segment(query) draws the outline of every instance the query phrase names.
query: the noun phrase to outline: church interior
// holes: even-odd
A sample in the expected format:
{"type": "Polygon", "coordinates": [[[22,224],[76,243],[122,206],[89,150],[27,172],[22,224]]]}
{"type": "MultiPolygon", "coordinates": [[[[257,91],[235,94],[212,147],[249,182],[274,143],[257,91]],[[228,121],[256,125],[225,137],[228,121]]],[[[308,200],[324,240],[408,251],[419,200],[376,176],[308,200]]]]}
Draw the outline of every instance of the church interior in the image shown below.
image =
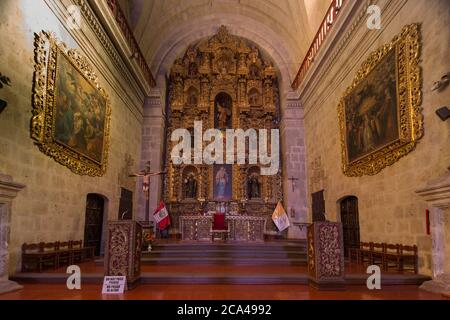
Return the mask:
{"type": "Polygon", "coordinates": [[[217,300],[318,300],[337,299],[360,300],[450,300],[450,1],[441,0],[1,0],[0,13],[0,300],[130,299],[217,300]]]}

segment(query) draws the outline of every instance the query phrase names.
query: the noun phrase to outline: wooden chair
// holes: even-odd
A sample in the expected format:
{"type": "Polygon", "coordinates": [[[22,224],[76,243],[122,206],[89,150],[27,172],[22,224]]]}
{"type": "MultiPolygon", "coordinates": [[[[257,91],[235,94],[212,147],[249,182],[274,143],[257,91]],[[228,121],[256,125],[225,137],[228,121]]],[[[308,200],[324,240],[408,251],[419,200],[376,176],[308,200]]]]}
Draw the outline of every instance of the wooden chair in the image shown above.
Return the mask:
{"type": "Polygon", "coordinates": [[[214,243],[215,235],[219,235],[223,241],[225,241],[229,232],[228,226],[226,225],[225,220],[225,214],[221,214],[217,213],[213,215],[213,225],[210,231],[211,233],[212,240],[214,243]]]}
{"type": "Polygon", "coordinates": [[[72,257],[72,263],[79,263],[83,262],[83,257],[84,251],[82,245],[82,240],[76,241],[72,241],[69,241],[69,247],[71,251],[72,257]]]}
{"type": "Polygon", "coordinates": [[[400,246],[400,266],[399,271],[402,272],[406,270],[412,270],[416,275],[418,272],[418,250],[416,245],[411,246],[401,245],[400,246]],[[405,265],[410,267],[405,269],[405,265]]]}
{"type": "Polygon", "coordinates": [[[62,242],[58,242],[57,245],[57,256],[58,258],[57,263],[57,267],[66,266],[71,265],[73,260],[72,255],[72,251],[70,250],[69,241],[66,241],[62,242]]]}
{"type": "Polygon", "coordinates": [[[350,264],[353,261],[359,264],[361,259],[361,250],[364,248],[362,247],[362,243],[361,241],[358,247],[352,247],[348,248],[348,256],[350,264]]]}
{"type": "Polygon", "coordinates": [[[370,254],[369,263],[372,265],[376,265],[383,266],[383,262],[384,262],[383,256],[385,244],[383,243],[371,243],[371,247],[370,254]]]}
{"type": "Polygon", "coordinates": [[[384,249],[384,253],[383,255],[384,259],[383,270],[388,272],[390,268],[394,268],[398,271],[400,267],[400,245],[398,244],[386,244],[384,249]]]}
{"type": "Polygon", "coordinates": [[[41,257],[42,255],[40,251],[40,247],[39,244],[30,244],[24,243],[22,246],[22,269],[21,267],[22,272],[37,272],[35,271],[41,272],[42,270],[41,257]]]}
{"type": "Polygon", "coordinates": [[[82,261],[88,261],[93,259],[95,255],[95,247],[91,246],[85,246],[83,249],[82,261]]]}
{"type": "Polygon", "coordinates": [[[371,243],[367,242],[361,242],[360,246],[361,248],[359,251],[359,259],[358,264],[360,263],[364,264],[368,264],[370,263],[371,249],[371,243]]]}
{"type": "Polygon", "coordinates": [[[49,268],[56,269],[57,267],[57,242],[42,242],[38,245],[40,246],[40,251],[42,255],[41,258],[41,266],[42,264],[41,270],[44,269],[51,269],[49,268]]]}

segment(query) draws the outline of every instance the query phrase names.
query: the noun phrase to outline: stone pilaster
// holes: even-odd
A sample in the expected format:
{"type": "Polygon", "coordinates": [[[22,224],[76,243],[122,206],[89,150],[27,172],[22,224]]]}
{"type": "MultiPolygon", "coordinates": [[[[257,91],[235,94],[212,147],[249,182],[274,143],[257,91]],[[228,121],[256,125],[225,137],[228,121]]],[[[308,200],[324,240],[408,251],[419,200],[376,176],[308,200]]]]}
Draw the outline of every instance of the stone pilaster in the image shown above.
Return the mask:
{"type": "Polygon", "coordinates": [[[9,281],[9,250],[8,250],[10,238],[11,209],[13,200],[17,195],[18,192],[26,186],[13,182],[11,177],[0,174],[0,293],[3,293],[16,290],[23,287],[12,281],[9,281]]]}
{"type": "MultiPolygon", "coordinates": [[[[160,171],[163,169],[164,162],[163,158],[164,154],[165,128],[165,117],[163,111],[163,102],[160,94],[158,90],[154,90],[151,95],[146,98],[144,106],[144,118],[142,128],[142,145],[141,150],[140,169],[145,168],[147,161],[151,161],[151,172],[160,171]]],[[[163,176],[155,176],[150,178],[150,199],[149,210],[151,214],[158,204],[161,198],[163,176]]],[[[145,220],[145,198],[142,189],[142,179],[138,179],[137,183],[138,197],[138,205],[137,220],[141,221],[145,220]]]]}
{"type": "Polygon", "coordinates": [[[449,214],[450,210],[450,170],[445,175],[438,179],[429,182],[426,187],[417,191],[416,192],[425,199],[430,206],[430,219],[431,227],[432,249],[432,267],[433,279],[422,284],[421,288],[428,291],[443,293],[448,293],[450,290],[450,273],[446,272],[450,269],[449,264],[450,257],[449,257],[445,247],[449,245],[446,241],[446,233],[450,231],[446,227],[445,220],[450,218],[445,216],[449,214]]]}
{"type": "Polygon", "coordinates": [[[306,231],[307,213],[307,204],[306,200],[307,194],[306,171],[305,137],[304,126],[304,115],[302,106],[298,98],[292,94],[288,94],[280,125],[281,145],[283,164],[283,182],[284,204],[290,220],[291,226],[288,231],[288,238],[306,239],[306,231]],[[293,181],[291,178],[298,179],[293,181]]]}

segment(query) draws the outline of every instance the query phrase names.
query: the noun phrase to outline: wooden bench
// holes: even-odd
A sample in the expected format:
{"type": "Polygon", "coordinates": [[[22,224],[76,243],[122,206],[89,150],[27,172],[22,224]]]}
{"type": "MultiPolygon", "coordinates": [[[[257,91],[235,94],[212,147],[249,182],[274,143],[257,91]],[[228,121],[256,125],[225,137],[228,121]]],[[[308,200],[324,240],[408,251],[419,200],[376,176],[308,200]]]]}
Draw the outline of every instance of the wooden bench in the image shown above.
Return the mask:
{"type": "Polygon", "coordinates": [[[418,273],[418,252],[417,245],[409,246],[398,244],[379,243],[369,242],[371,243],[361,242],[359,248],[353,248],[349,249],[349,259],[351,263],[355,259],[357,264],[372,265],[381,265],[384,271],[388,271],[390,269],[394,269],[399,272],[412,271],[416,274],[418,273]]]}
{"type": "Polygon", "coordinates": [[[30,244],[24,243],[22,246],[22,272],[40,272],[51,269],[56,269],[65,266],[92,260],[94,256],[94,247],[82,247],[82,240],[78,241],[50,242],[47,243],[43,242],[36,244],[30,244]]]}
{"type": "Polygon", "coordinates": [[[57,268],[56,242],[46,243],[42,242],[38,244],[23,244],[22,249],[22,272],[42,272],[42,271],[50,268],[55,269],[57,268]]]}

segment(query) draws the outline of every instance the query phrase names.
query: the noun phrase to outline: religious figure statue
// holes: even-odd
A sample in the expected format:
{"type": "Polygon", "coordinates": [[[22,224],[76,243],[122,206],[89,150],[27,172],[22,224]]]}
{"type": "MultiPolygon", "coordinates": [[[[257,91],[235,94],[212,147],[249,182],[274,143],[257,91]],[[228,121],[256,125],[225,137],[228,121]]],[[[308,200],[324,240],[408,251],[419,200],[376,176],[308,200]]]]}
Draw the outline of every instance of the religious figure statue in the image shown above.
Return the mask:
{"type": "Polygon", "coordinates": [[[217,108],[217,116],[218,124],[219,128],[227,128],[231,114],[231,110],[228,108],[224,106],[219,102],[217,108]]]}
{"type": "Polygon", "coordinates": [[[195,178],[193,173],[192,173],[185,179],[184,183],[185,191],[185,197],[188,199],[195,199],[197,195],[197,182],[195,178]]]}
{"type": "Polygon", "coordinates": [[[226,194],[226,187],[229,181],[229,177],[224,166],[221,166],[216,175],[215,180],[216,185],[217,189],[217,196],[218,200],[225,198],[226,194]]]}
{"type": "Polygon", "coordinates": [[[247,183],[247,188],[248,198],[251,199],[256,198],[260,198],[260,184],[257,175],[254,174],[250,176],[247,183]]]}

